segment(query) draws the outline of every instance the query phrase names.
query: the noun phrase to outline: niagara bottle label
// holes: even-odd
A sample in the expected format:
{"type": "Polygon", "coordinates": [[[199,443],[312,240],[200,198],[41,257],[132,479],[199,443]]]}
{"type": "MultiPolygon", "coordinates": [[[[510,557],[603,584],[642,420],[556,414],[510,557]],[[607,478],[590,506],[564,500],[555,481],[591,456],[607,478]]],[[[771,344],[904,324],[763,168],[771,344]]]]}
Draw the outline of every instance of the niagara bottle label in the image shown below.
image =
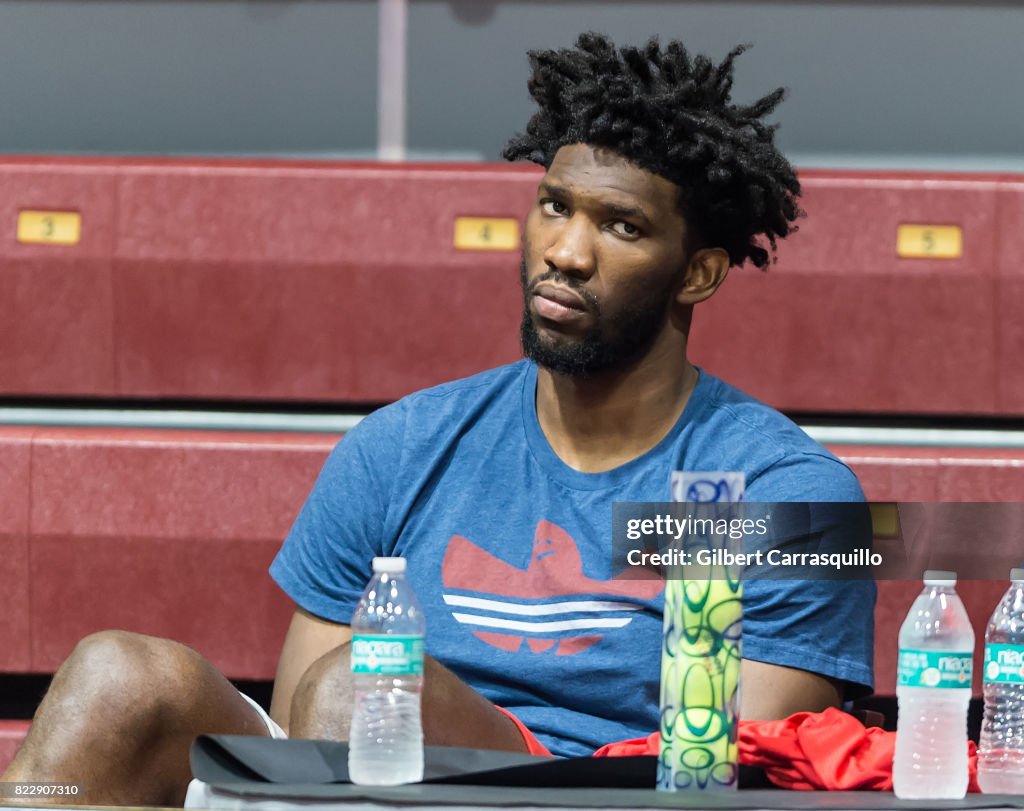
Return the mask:
{"type": "Polygon", "coordinates": [[[1013,684],[1024,684],[1024,645],[990,644],[985,647],[984,681],[990,683],[1013,684]]]}
{"type": "Polygon", "coordinates": [[[399,675],[423,675],[423,638],[419,636],[393,635],[358,635],[353,637],[351,648],[351,658],[352,672],[358,674],[399,675]]]}
{"type": "Polygon", "coordinates": [[[924,651],[909,649],[900,649],[897,671],[897,686],[933,688],[969,688],[971,684],[972,670],[972,654],[940,651],[924,651]]]}

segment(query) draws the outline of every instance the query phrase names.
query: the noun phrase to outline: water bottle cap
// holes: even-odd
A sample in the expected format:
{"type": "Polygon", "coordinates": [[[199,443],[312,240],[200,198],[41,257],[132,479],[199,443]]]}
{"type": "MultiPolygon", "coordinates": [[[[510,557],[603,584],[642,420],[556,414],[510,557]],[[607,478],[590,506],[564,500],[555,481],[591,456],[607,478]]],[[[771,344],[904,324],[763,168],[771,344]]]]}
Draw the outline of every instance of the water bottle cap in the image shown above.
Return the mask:
{"type": "Polygon", "coordinates": [[[1024,567],[1020,568],[1015,568],[1011,570],[1010,577],[1011,581],[1018,583],[1024,582],[1024,567]]]}
{"type": "Polygon", "coordinates": [[[929,586],[952,587],[956,585],[957,579],[957,574],[951,571],[929,570],[924,573],[924,585],[929,586]]]}
{"type": "Polygon", "coordinates": [[[374,573],[390,573],[397,574],[404,573],[406,569],[407,563],[406,559],[401,557],[374,557],[372,564],[374,573]]]}

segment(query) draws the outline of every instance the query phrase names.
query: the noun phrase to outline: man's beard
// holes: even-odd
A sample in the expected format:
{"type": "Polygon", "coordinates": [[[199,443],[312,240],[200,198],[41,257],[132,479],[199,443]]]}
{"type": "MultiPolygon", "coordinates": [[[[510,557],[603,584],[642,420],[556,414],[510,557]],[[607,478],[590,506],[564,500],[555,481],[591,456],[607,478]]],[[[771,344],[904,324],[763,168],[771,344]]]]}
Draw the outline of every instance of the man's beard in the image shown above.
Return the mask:
{"type": "Polygon", "coordinates": [[[555,269],[550,269],[533,280],[528,287],[525,254],[521,264],[521,283],[524,293],[524,308],[520,332],[523,355],[551,371],[565,376],[585,377],[609,370],[624,367],[644,354],[654,343],[667,315],[667,301],[671,294],[671,288],[651,292],[641,300],[633,300],[607,324],[598,299],[577,280],[555,269]],[[541,281],[553,281],[577,292],[583,299],[594,323],[579,335],[552,341],[542,337],[535,324],[530,305],[532,291],[541,281]]]}

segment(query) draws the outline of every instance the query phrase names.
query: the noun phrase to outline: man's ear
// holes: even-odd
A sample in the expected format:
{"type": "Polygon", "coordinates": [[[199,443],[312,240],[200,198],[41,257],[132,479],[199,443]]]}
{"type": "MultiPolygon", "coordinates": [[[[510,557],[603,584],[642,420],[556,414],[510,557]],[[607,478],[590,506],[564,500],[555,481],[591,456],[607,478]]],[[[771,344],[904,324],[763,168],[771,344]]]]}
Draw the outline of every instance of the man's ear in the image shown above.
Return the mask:
{"type": "Polygon", "coordinates": [[[676,293],[676,302],[687,305],[693,305],[710,297],[725,280],[729,270],[730,264],[728,253],[722,248],[706,248],[696,251],[690,258],[683,281],[676,293]]]}

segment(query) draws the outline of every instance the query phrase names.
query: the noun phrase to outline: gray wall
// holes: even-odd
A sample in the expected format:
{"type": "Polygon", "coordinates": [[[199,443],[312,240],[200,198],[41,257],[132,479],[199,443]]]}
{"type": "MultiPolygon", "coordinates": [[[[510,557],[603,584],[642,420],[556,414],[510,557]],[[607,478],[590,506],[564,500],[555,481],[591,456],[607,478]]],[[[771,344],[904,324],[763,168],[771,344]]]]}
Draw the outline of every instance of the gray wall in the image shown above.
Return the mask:
{"type": "Polygon", "coordinates": [[[376,145],[376,3],[372,0],[336,2],[248,2],[217,0],[0,0],[0,152],[188,153],[305,152],[370,149],[376,145]]]}
{"type": "MultiPolygon", "coordinates": [[[[495,159],[506,138],[529,118],[525,50],[570,43],[581,29],[602,30],[622,41],[642,41],[652,33],[683,38],[692,48],[720,57],[736,42],[756,45],[739,63],[736,96],[747,100],[782,84],[792,92],[779,114],[781,145],[802,165],[945,166],[955,168],[1024,168],[1024,6],[1015,2],[743,2],[516,0],[410,0],[409,63],[409,142],[414,154],[495,159]]],[[[371,0],[162,0],[0,0],[0,152],[369,154],[376,142],[376,4],[371,0]]]]}

